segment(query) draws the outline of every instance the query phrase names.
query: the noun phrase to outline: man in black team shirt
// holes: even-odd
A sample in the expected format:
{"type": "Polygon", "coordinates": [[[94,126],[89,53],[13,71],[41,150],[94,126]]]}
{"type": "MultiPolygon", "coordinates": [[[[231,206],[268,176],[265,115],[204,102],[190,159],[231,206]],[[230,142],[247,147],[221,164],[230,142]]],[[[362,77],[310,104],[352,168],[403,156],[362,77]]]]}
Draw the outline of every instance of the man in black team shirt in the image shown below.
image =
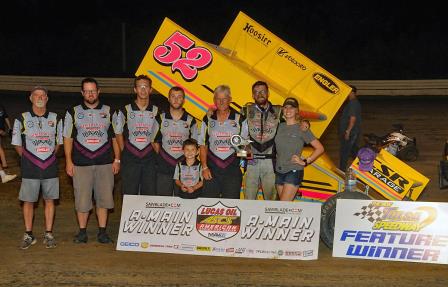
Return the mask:
{"type": "Polygon", "coordinates": [[[185,93],[183,89],[175,86],[169,90],[168,100],[170,105],[169,111],[161,114],[158,118],[159,128],[156,138],[156,147],[159,154],[157,168],[157,195],[166,196],[173,196],[174,185],[173,176],[177,162],[184,159],[182,146],[185,140],[191,138],[197,141],[198,133],[197,125],[195,118],[188,113],[182,108],[185,100],[185,93]]]}
{"type": "Polygon", "coordinates": [[[32,233],[34,213],[34,204],[38,201],[40,189],[41,190],[44,201],[45,215],[45,226],[44,243],[48,249],[56,247],[56,242],[52,232],[55,210],[54,200],[59,199],[59,181],[56,154],[59,147],[62,143],[62,121],[58,119],[57,114],[52,112],[47,112],[46,106],[48,99],[46,87],[37,86],[32,89],[30,97],[32,105],[30,110],[21,114],[19,118],[15,120],[13,131],[12,143],[15,147],[17,152],[21,157],[21,165],[22,181],[18,199],[23,202],[23,215],[25,226],[25,233],[20,248],[27,249],[37,241],[32,233]]]}
{"type": "Polygon", "coordinates": [[[156,195],[156,155],[153,142],[158,128],[158,124],[156,119],[158,114],[158,107],[154,105],[150,102],[150,94],[152,90],[152,82],[150,78],[145,75],[140,75],[134,79],[134,91],[136,94],[136,100],[125,106],[116,112],[113,120],[117,141],[122,151],[122,166],[121,173],[123,194],[134,195],[156,195]]]}
{"type": "Polygon", "coordinates": [[[199,142],[200,146],[200,159],[202,167],[202,173],[205,181],[202,193],[203,197],[239,199],[240,195],[240,191],[242,179],[242,175],[239,164],[241,160],[235,155],[235,151],[230,142],[232,135],[240,135],[246,139],[248,134],[247,129],[247,124],[243,116],[240,115],[230,108],[230,104],[232,100],[230,88],[225,85],[220,85],[214,91],[214,102],[216,106],[216,111],[205,116],[202,123],[199,142]]]}
{"type": "Polygon", "coordinates": [[[66,173],[73,178],[75,205],[80,232],[74,238],[74,243],[86,243],[88,239],[86,229],[90,211],[93,207],[92,200],[92,189],[94,195],[99,229],[97,240],[101,243],[109,243],[113,242],[106,232],[108,210],[114,207],[113,195],[114,177],[120,170],[120,151],[112,128],[110,107],[101,103],[99,99],[100,90],[95,79],[86,77],[81,83],[83,102],[67,111],[64,122],[64,146],[66,161],[66,173]]]}

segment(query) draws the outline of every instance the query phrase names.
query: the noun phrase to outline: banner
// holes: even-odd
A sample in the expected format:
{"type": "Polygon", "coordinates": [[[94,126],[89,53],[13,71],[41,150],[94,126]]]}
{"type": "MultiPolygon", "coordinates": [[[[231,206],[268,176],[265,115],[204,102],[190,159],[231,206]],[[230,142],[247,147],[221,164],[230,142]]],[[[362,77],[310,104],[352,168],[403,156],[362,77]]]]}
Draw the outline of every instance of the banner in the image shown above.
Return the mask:
{"type": "Polygon", "coordinates": [[[317,203],[241,200],[206,198],[188,200],[175,197],[144,196],[124,195],[119,234],[116,249],[126,251],[154,252],[222,256],[307,260],[317,259],[318,255],[321,205],[317,203]]]}
{"type": "Polygon", "coordinates": [[[335,231],[334,235],[333,256],[351,258],[429,263],[448,264],[448,207],[448,203],[384,201],[339,199],[337,203],[335,231]]]}

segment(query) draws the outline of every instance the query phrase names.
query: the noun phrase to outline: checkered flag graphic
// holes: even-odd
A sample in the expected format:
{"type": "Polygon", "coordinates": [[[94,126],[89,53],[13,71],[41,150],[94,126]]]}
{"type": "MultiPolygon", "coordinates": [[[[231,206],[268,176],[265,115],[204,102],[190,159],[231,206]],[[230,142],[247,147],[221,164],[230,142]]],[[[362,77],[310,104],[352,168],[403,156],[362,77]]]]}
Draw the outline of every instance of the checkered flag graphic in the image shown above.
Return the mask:
{"type": "Polygon", "coordinates": [[[362,207],[360,212],[354,213],[355,216],[359,216],[362,219],[366,219],[372,223],[374,223],[379,220],[380,220],[384,212],[384,207],[382,206],[376,206],[372,203],[367,206],[362,207]]]}

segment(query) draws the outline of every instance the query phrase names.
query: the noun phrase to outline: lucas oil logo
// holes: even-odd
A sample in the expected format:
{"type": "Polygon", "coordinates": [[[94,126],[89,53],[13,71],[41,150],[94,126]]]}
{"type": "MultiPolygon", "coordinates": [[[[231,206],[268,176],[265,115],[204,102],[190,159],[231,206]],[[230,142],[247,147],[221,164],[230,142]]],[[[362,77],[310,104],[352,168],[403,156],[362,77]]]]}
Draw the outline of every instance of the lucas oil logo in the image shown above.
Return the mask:
{"type": "Polygon", "coordinates": [[[340,90],[340,89],[335,82],[325,75],[321,73],[314,73],[313,76],[313,78],[317,85],[319,86],[326,91],[333,94],[337,94],[340,90]]]}
{"type": "Polygon", "coordinates": [[[225,240],[234,236],[239,232],[241,221],[241,211],[237,206],[231,207],[226,206],[220,202],[219,202],[214,205],[208,206],[201,205],[197,210],[197,217],[196,228],[199,234],[209,239],[217,242],[220,241],[225,240]]]}

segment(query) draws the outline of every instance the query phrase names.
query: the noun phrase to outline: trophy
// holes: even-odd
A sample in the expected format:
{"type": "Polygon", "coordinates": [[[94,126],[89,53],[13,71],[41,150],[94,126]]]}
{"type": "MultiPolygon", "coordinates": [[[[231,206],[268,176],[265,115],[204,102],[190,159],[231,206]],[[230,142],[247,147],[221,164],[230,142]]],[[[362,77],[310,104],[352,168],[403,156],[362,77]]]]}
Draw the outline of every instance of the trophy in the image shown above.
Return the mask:
{"type": "Polygon", "coordinates": [[[244,139],[239,135],[233,135],[230,140],[231,141],[231,145],[234,147],[237,152],[237,156],[240,157],[247,158],[248,153],[245,147],[254,141],[244,139]],[[239,148],[242,147],[243,145],[243,148],[239,148]]]}

